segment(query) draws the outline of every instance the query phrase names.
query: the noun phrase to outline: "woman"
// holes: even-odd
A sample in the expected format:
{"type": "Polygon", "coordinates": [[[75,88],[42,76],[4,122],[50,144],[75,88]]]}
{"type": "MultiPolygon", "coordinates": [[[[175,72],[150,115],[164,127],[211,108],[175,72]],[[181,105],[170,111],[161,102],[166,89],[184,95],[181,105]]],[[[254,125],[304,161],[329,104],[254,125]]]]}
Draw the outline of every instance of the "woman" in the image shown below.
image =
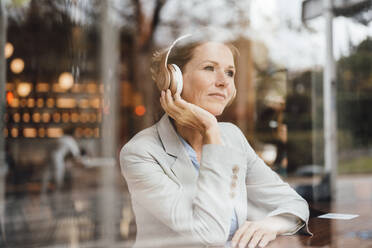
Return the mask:
{"type": "MultiPolygon", "coordinates": [[[[230,123],[217,122],[216,116],[221,115],[226,106],[231,102],[235,94],[234,76],[237,52],[232,46],[217,42],[195,42],[185,46],[175,47],[169,56],[169,62],[178,65],[182,71],[183,91],[172,96],[170,89],[161,91],[160,103],[166,113],[159,122],[135,135],[123,148],[120,155],[121,168],[128,185],[136,218],[137,230],[136,247],[177,247],[188,244],[223,245],[229,240],[233,247],[264,247],[278,235],[294,233],[306,225],[309,216],[308,205],[301,197],[277,176],[255,153],[238,127],[230,123]]],[[[155,55],[152,71],[155,79],[162,73],[162,63],[167,53],[159,53],[155,55]]]]}

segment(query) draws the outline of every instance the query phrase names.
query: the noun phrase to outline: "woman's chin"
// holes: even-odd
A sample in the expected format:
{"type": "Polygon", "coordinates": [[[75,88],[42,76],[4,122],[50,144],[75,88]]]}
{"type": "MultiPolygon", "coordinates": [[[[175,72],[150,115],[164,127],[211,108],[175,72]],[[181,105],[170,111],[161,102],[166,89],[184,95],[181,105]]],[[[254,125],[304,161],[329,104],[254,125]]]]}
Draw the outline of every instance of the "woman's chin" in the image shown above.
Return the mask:
{"type": "Polygon", "coordinates": [[[210,113],[215,116],[219,116],[223,113],[224,109],[224,107],[214,107],[216,106],[212,107],[204,108],[206,110],[210,113]]]}

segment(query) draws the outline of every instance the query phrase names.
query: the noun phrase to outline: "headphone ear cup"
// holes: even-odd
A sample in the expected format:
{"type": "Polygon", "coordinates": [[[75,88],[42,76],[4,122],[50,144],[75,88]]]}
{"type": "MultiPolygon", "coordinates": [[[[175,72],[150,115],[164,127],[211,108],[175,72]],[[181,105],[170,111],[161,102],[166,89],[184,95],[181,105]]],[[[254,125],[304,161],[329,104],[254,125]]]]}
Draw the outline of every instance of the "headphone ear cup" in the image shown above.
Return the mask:
{"type": "Polygon", "coordinates": [[[173,64],[169,64],[168,66],[170,77],[170,84],[169,88],[171,91],[172,95],[177,94],[175,93],[181,94],[183,87],[183,80],[182,73],[180,69],[177,65],[173,64]]]}
{"type": "Polygon", "coordinates": [[[176,92],[177,94],[181,94],[181,93],[183,89],[183,76],[181,70],[176,64],[172,64],[173,68],[174,68],[175,72],[173,75],[175,79],[176,87],[176,92]]]}

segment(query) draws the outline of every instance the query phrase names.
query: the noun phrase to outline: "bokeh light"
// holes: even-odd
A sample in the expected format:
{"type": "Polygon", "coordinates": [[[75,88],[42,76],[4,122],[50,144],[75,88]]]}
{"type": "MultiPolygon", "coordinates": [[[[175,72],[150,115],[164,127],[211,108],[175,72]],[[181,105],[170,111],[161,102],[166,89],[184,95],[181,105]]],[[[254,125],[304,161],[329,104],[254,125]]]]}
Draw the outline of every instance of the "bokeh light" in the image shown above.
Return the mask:
{"type": "Polygon", "coordinates": [[[135,110],[135,114],[138,116],[143,116],[145,114],[146,110],[144,106],[142,105],[140,105],[136,107],[135,110]]]}
{"type": "Polygon", "coordinates": [[[12,56],[13,52],[14,52],[14,48],[12,44],[8,42],[7,42],[5,46],[5,55],[6,59],[7,59],[12,56]]]}
{"type": "Polygon", "coordinates": [[[21,73],[24,69],[25,65],[23,60],[19,58],[14,58],[16,59],[13,59],[10,65],[11,71],[16,74],[17,74],[21,73]]]}
{"type": "Polygon", "coordinates": [[[64,72],[59,76],[58,83],[59,81],[59,85],[62,89],[66,90],[70,89],[73,85],[74,84],[74,80],[72,74],[68,72],[64,72]]]}
{"type": "Polygon", "coordinates": [[[26,82],[21,82],[23,83],[19,83],[17,87],[17,94],[22,97],[25,97],[29,95],[31,91],[32,87],[32,85],[31,84],[26,82]]]}

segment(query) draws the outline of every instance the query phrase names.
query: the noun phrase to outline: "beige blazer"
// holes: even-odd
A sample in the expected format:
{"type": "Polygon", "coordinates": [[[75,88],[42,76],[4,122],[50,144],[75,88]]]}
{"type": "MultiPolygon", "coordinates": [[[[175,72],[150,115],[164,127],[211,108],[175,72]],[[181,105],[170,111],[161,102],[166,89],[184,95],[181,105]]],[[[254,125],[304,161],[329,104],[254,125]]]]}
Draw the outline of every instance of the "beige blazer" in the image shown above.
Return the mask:
{"type": "Polygon", "coordinates": [[[258,220],[268,216],[289,213],[296,216],[306,223],[309,217],[308,203],[301,197],[257,156],[238,127],[230,123],[219,123],[224,145],[208,144],[203,146],[199,172],[198,174],[166,113],[159,122],[135,135],[122,149],[120,153],[121,171],[128,185],[137,227],[136,247],[183,247],[187,244],[224,245],[228,237],[233,211],[235,209],[240,227],[247,220],[258,220]]]}

